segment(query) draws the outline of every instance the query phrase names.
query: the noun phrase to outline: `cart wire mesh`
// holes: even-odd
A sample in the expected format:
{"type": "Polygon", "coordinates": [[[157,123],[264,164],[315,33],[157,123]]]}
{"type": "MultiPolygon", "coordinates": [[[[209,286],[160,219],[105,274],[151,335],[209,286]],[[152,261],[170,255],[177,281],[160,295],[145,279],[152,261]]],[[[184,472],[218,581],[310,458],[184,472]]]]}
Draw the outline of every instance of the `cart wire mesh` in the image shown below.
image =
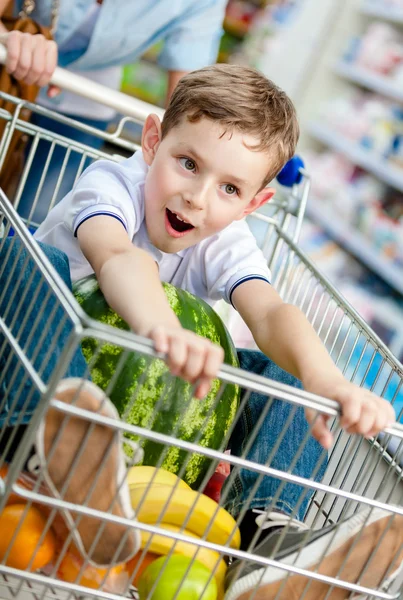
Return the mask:
{"type": "MultiPolygon", "coordinates": [[[[236,582],[223,589],[227,564],[241,558],[241,565],[258,564],[265,571],[281,572],[281,586],[263,597],[289,599],[293,583],[299,576],[298,598],[346,598],[351,594],[364,598],[398,598],[398,594],[384,591],[381,580],[370,578],[384,551],[382,540],[403,518],[401,476],[403,427],[397,424],[370,440],[344,433],[338,425],[339,406],[335,402],[224,364],[219,373],[215,398],[197,424],[197,432],[190,441],[179,434],[182,423],[193,416],[185,411],[169,433],[153,430],[153,422],[170,401],[169,391],[176,382],[148,340],[90,319],[79,307],[68,287],[30,234],[62,196],[65,169],[73,156],[77,166],[76,179],[91,161],[103,158],[118,160],[138,147],[121,136],[128,119],[123,119],[114,134],[87,130],[108,145],[99,151],[17,118],[24,103],[15,100],[15,114],[0,112],[7,124],[0,145],[0,167],[15,129],[29,137],[26,163],[9,198],[0,193],[0,277],[5,284],[0,291],[0,415],[5,415],[0,432],[0,511],[13,507],[9,499],[16,495],[24,505],[17,526],[0,556],[0,588],[2,598],[66,598],[84,596],[103,598],[137,597],[135,581],[157,534],[171,541],[168,554],[188,552],[193,559],[208,562],[210,575],[204,589],[215,580],[219,598],[260,598],[258,588],[245,594],[237,593],[236,582]],[[204,471],[189,505],[182,502],[178,479],[157,517],[146,516],[158,490],[152,479],[141,491],[136,507],[139,522],[115,513],[112,504],[101,511],[92,507],[91,498],[111,454],[109,449],[100,457],[99,470],[82,505],[67,501],[62,487],[58,497],[50,493],[41,470],[32,478],[24,478],[38,431],[53,410],[63,417],[63,423],[47,456],[49,463],[72,418],[87,423],[86,437],[71,467],[71,478],[98,427],[107,429],[115,442],[123,434],[142,447],[151,442],[160,449],[156,466],[164,465],[168,457],[181,456],[178,478],[185,477],[191,465],[204,463],[204,471]],[[106,416],[101,406],[98,413],[81,408],[76,398],[70,403],[62,401],[57,391],[84,339],[92,341],[95,351],[81,382],[83,387],[98,357],[114,348],[116,355],[115,371],[104,393],[109,397],[133,352],[142,359],[142,374],[130,396],[128,412],[143,407],[145,385],[158,374],[161,392],[145,422],[133,424],[106,416]],[[309,571],[283,559],[279,548],[303,505],[307,505],[304,546],[308,546],[314,533],[367,509],[369,519],[374,509],[383,509],[388,517],[386,529],[366,556],[358,578],[348,579],[346,566],[360,535],[331,576],[321,569],[324,553],[309,571]],[[276,507],[288,489],[298,494],[290,519],[268,557],[238,548],[236,526],[227,529],[225,540],[218,534],[221,508],[205,509],[195,524],[195,514],[204,501],[203,491],[221,460],[232,468],[221,493],[220,506],[228,508],[239,525],[248,509],[258,505],[256,495],[266,477],[276,483],[266,511],[276,507]],[[90,557],[109,524],[123,527],[121,546],[135,529],[145,541],[134,562],[96,569],[90,557]],[[331,419],[334,443],[329,453],[323,451],[307,477],[298,476],[298,463],[310,443],[312,423],[296,433],[292,425],[307,407],[331,419]],[[200,444],[222,397],[231,385],[241,387],[240,406],[227,432],[215,450],[200,444]],[[36,540],[25,570],[10,566],[10,556],[31,510],[39,507],[47,521],[36,540]],[[284,425],[263,462],[251,461],[252,449],[265,421],[279,401],[286,410],[284,425]],[[256,393],[266,398],[258,419],[238,455],[225,453],[232,436],[256,393]],[[87,518],[98,524],[99,531],[85,557],[76,562],[71,550],[75,532],[87,518]],[[73,520],[45,568],[34,568],[36,559],[67,511],[73,520]],[[175,501],[184,504],[180,527],[174,531],[163,527],[175,501]],[[277,460],[283,444],[296,435],[297,450],[285,468],[277,460]],[[46,142],[47,153],[44,171],[36,174],[37,187],[29,186],[36,155],[46,142]],[[63,167],[54,181],[48,175],[55,151],[64,151],[63,167]],[[244,502],[238,506],[236,491],[243,480],[251,482],[244,502]],[[49,369],[50,357],[59,356],[55,368],[49,369]],[[23,443],[17,438],[23,427],[23,443]],[[197,537],[189,534],[199,527],[197,537]]],[[[402,399],[403,367],[361,318],[297,246],[310,183],[307,175],[300,185],[280,194],[268,213],[249,217],[273,275],[273,284],[286,302],[300,307],[347,379],[399,405],[402,399]]],[[[30,104],[29,109],[83,130],[85,126],[30,104]]],[[[402,535],[393,562],[381,578],[386,579],[402,559],[402,535]]]]}

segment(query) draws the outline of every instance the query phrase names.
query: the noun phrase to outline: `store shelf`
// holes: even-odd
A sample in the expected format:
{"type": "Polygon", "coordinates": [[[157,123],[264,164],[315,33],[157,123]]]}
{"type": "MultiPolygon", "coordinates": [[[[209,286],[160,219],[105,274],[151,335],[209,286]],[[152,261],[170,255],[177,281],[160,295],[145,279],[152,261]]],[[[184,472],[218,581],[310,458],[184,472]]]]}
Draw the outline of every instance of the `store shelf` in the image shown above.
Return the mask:
{"type": "Polygon", "coordinates": [[[382,6],[380,2],[375,3],[367,1],[363,2],[360,9],[362,13],[372,17],[389,21],[396,24],[403,25],[403,11],[402,9],[387,7],[382,6]]]}
{"type": "Polygon", "coordinates": [[[307,216],[321,227],[332,238],[393,288],[394,290],[403,295],[403,270],[395,266],[391,262],[379,255],[365,236],[355,229],[350,226],[341,218],[321,202],[311,197],[308,202],[307,211],[307,216]]]}
{"type": "Polygon", "coordinates": [[[370,151],[360,147],[350,140],[325,125],[317,123],[311,123],[308,128],[308,132],[312,137],[331,148],[341,153],[355,164],[365,170],[371,173],[376,177],[397,190],[403,192],[403,170],[390,164],[381,157],[373,154],[370,151]]]}
{"type": "Polygon", "coordinates": [[[403,103],[403,90],[392,81],[385,77],[372,72],[370,70],[353,65],[351,65],[343,61],[340,61],[335,65],[334,70],[336,74],[356,84],[357,84],[397,102],[403,103]]]}

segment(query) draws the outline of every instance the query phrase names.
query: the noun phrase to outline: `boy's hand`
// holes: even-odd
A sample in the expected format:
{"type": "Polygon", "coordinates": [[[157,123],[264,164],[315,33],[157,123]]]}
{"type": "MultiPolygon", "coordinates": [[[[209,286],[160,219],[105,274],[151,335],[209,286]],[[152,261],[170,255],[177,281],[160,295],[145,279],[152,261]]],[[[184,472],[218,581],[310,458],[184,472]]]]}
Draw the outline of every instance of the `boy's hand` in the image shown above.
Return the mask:
{"type": "MultiPolygon", "coordinates": [[[[349,382],[341,377],[333,380],[319,381],[304,387],[308,391],[336,401],[341,405],[342,414],[340,418],[340,425],[349,433],[362,435],[367,438],[374,436],[388,426],[395,422],[395,413],[391,404],[373,393],[349,382]]],[[[312,434],[324,448],[329,449],[333,441],[333,437],[328,428],[326,423],[329,418],[324,415],[317,416],[317,411],[310,409],[306,409],[306,415],[308,422],[312,423],[312,434]]]]}
{"type": "Polygon", "coordinates": [[[154,341],[156,351],[166,354],[166,362],[172,374],[182,378],[191,383],[196,385],[195,396],[200,399],[206,396],[210,389],[212,380],[216,377],[224,359],[224,351],[221,347],[198,335],[185,329],[178,327],[157,326],[148,333],[148,337],[154,341]]]}

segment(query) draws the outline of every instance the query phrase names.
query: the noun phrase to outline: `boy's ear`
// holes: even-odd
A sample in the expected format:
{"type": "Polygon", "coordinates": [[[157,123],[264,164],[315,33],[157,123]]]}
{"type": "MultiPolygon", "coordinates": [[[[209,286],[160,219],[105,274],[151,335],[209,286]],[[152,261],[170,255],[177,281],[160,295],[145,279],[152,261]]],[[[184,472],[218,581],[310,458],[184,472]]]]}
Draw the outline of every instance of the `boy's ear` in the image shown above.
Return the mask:
{"type": "Polygon", "coordinates": [[[152,163],[162,138],[161,122],[158,116],[154,114],[149,114],[143,126],[141,143],[144,160],[150,167],[152,163]]]}
{"type": "Polygon", "coordinates": [[[254,196],[254,197],[250,202],[244,209],[242,213],[238,218],[239,220],[258,209],[258,208],[271,200],[275,194],[276,190],[273,188],[264,188],[254,196]]]}

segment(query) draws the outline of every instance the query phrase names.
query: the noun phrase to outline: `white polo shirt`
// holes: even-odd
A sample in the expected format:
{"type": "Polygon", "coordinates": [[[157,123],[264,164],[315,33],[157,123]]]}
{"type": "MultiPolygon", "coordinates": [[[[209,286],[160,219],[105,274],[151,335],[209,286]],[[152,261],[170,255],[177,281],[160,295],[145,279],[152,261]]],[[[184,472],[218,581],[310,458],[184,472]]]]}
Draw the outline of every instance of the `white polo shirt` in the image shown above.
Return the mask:
{"type": "Polygon", "coordinates": [[[77,237],[77,230],[84,221],[96,215],[108,215],[119,220],[125,228],[134,245],[148,252],[158,264],[161,281],[168,282],[193,294],[212,304],[221,299],[231,303],[231,294],[239,284],[250,279],[261,279],[270,283],[271,275],[265,259],[245,221],[236,221],[220,232],[191,247],[175,253],[165,253],[156,248],[149,240],[144,215],[144,184],[148,168],[140,151],[120,163],[104,160],[97,161],[84,172],[71,192],[53,208],[35,234],[36,240],[56,247],[65,252],[69,259],[72,282],[93,273],[92,268],[80,249],[77,237]]]}

